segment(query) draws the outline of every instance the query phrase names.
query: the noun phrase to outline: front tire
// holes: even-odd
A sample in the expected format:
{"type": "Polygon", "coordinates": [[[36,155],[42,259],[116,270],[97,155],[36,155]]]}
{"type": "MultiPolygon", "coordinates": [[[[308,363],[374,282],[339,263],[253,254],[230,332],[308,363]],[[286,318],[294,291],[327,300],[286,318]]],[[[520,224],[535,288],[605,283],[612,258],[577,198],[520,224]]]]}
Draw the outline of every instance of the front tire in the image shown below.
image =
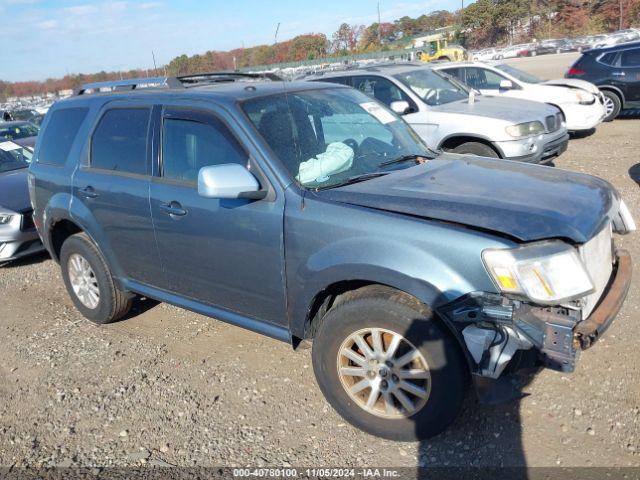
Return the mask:
{"type": "Polygon", "coordinates": [[[321,391],[340,415],[351,424],[373,435],[393,440],[410,441],[425,439],[437,435],[448,427],[457,417],[467,391],[467,368],[458,343],[428,308],[402,294],[392,293],[381,287],[366,287],[347,299],[333,306],[323,319],[314,338],[312,355],[314,370],[321,391]]]}
{"type": "Polygon", "coordinates": [[[462,154],[466,154],[484,157],[493,158],[499,158],[498,154],[489,146],[485,144],[477,142],[466,142],[450,150],[453,153],[462,154]]]}
{"type": "Polygon", "coordinates": [[[68,238],[62,245],[60,256],[60,261],[63,279],[68,292],[75,306],[84,317],[98,324],[107,324],[115,321],[123,317],[130,311],[133,299],[131,294],[118,290],[108,267],[105,261],[97,248],[85,233],[78,233],[68,238]]]}
{"type": "Polygon", "coordinates": [[[611,91],[607,90],[603,90],[602,92],[605,98],[604,104],[606,109],[607,114],[603,121],[606,122],[610,122],[614,120],[619,115],[622,108],[622,102],[619,96],[615,93],[611,91]]]}

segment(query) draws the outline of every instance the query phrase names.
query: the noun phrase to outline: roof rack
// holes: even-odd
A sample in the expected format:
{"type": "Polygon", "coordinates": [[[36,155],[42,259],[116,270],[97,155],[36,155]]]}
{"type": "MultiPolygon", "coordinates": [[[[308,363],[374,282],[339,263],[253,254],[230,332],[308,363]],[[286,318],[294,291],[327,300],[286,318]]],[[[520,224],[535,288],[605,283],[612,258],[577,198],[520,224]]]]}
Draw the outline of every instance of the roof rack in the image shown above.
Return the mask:
{"type": "Polygon", "coordinates": [[[282,81],[283,79],[279,76],[273,73],[263,72],[249,73],[233,71],[222,71],[220,72],[214,72],[179,76],[175,78],[186,87],[199,85],[223,82],[232,82],[240,80],[252,80],[256,81],[261,80],[282,81]]]}
{"type": "Polygon", "coordinates": [[[234,82],[240,80],[256,81],[261,80],[283,81],[281,77],[273,73],[247,73],[231,71],[224,71],[220,72],[215,72],[180,76],[176,77],[161,77],[139,78],[123,80],[99,82],[91,83],[82,85],[75,93],[75,95],[85,95],[108,92],[129,91],[147,89],[176,88],[186,88],[209,84],[225,82],[234,82]]]}
{"type": "Polygon", "coordinates": [[[114,81],[96,82],[82,85],[75,93],[75,95],[83,95],[107,92],[124,91],[153,88],[179,88],[183,85],[174,77],[151,77],[147,78],[139,78],[114,81]]]}

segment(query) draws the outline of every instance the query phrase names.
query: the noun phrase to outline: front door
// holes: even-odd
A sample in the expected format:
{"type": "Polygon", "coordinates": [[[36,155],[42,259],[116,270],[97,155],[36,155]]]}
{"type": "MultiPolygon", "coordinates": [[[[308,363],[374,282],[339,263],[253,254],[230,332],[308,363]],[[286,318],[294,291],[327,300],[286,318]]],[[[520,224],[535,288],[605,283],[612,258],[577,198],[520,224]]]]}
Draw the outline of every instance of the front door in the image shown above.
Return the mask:
{"type": "Polygon", "coordinates": [[[240,139],[242,135],[230,128],[230,119],[208,111],[185,108],[167,107],[162,112],[159,169],[150,186],[150,201],[157,242],[167,282],[164,289],[204,304],[223,308],[251,317],[282,325],[287,324],[285,307],[284,282],[283,228],[284,199],[281,194],[258,201],[246,199],[212,199],[199,196],[197,186],[198,173],[202,167],[220,164],[238,163],[247,166],[255,172],[257,167],[240,139]]]}

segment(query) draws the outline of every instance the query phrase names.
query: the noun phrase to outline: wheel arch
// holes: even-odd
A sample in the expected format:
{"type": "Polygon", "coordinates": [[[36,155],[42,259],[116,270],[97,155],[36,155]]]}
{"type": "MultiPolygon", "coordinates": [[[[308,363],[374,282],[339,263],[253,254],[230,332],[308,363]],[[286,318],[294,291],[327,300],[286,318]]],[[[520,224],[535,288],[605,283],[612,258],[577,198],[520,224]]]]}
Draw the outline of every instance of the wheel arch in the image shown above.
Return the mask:
{"type": "Polygon", "coordinates": [[[505,158],[504,154],[499,147],[486,137],[477,134],[461,133],[456,133],[448,136],[443,139],[438,146],[438,149],[453,149],[465,143],[474,142],[483,144],[495,151],[499,158],[505,158]]]}
{"type": "MultiPolygon", "coordinates": [[[[392,279],[383,279],[371,277],[364,277],[357,279],[337,280],[327,284],[316,293],[308,304],[305,315],[298,321],[296,325],[292,325],[292,333],[294,340],[294,345],[300,341],[312,339],[325,313],[338,303],[350,299],[371,289],[384,290],[391,296],[397,296],[398,300],[404,303],[410,301],[415,305],[426,306],[435,312],[437,308],[449,302],[448,298],[434,286],[428,283],[398,275],[392,279]]],[[[453,334],[457,336],[457,331],[442,318],[441,320],[453,334]]]]}
{"type": "Polygon", "coordinates": [[[608,91],[614,93],[619,97],[621,102],[622,108],[625,108],[626,100],[623,91],[617,87],[610,85],[598,85],[598,88],[602,91],[608,91]]]}
{"type": "Polygon", "coordinates": [[[424,284],[421,288],[412,288],[406,284],[402,286],[368,280],[350,280],[334,282],[317,293],[309,307],[300,336],[292,335],[292,341],[295,349],[304,342],[312,341],[324,315],[333,307],[342,302],[370,295],[384,293],[388,295],[392,300],[412,307],[419,311],[431,310],[435,318],[456,341],[470,371],[473,367],[472,360],[463,338],[455,327],[451,324],[449,320],[437,312],[438,307],[450,302],[430,284],[424,284]]]}

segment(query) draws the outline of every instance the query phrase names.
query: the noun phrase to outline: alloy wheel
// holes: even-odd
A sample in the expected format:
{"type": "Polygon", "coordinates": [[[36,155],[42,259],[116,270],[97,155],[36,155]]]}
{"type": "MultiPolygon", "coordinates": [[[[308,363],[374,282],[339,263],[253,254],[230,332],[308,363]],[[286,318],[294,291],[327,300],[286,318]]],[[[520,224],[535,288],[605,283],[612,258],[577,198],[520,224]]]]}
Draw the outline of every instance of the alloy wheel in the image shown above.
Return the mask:
{"type": "Polygon", "coordinates": [[[422,353],[410,342],[400,334],[386,329],[368,328],[352,333],[342,344],[338,352],[337,365],[340,381],[346,392],[357,405],[369,413],[381,417],[395,419],[410,417],[420,411],[428,401],[431,387],[431,377],[428,365],[422,353]]]}
{"type": "Polygon", "coordinates": [[[610,98],[605,96],[604,103],[605,109],[606,107],[606,112],[607,116],[611,115],[614,111],[615,107],[613,100],[610,98]]]}
{"type": "Polygon", "coordinates": [[[76,296],[85,307],[93,310],[98,306],[100,299],[100,291],[95,274],[90,264],[82,255],[75,253],[69,257],[68,264],[68,269],[69,279],[73,290],[76,296]]]}

